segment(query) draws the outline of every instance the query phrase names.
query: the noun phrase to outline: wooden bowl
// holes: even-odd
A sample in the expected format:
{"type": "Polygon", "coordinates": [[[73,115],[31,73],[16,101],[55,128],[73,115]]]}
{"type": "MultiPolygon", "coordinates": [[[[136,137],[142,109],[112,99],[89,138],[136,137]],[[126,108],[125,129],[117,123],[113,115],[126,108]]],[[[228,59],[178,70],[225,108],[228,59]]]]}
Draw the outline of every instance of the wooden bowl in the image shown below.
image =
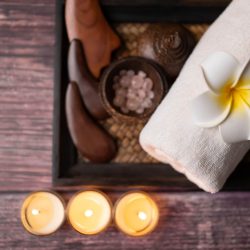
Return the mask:
{"type": "Polygon", "coordinates": [[[160,103],[166,92],[168,88],[167,85],[167,81],[163,70],[153,61],[140,57],[126,57],[128,58],[121,59],[114,62],[105,70],[101,78],[100,87],[100,92],[103,103],[106,110],[111,116],[122,121],[127,122],[134,122],[143,121],[147,120],[156,108],[160,103]],[[142,114],[138,114],[133,111],[128,112],[130,113],[124,114],[118,107],[114,106],[113,101],[115,94],[113,87],[114,82],[113,80],[116,75],[119,75],[120,70],[134,70],[137,74],[140,70],[145,72],[149,78],[151,78],[154,84],[152,89],[155,95],[152,100],[153,104],[150,108],[146,108],[142,114]]]}

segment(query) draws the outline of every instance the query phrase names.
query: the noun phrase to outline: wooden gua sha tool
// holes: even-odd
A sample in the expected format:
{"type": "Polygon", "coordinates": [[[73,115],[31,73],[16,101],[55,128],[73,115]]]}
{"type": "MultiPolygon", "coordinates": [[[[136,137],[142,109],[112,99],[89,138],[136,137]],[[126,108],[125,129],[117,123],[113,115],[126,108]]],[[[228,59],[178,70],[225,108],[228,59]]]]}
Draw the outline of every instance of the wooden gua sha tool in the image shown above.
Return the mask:
{"type": "Polygon", "coordinates": [[[81,155],[85,157],[92,162],[101,163],[110,161],[116,154],[116,147],[115,143],[113,139],[106,131],[93,121],[84,108],[78,87],[76,83],[72,82],[68,86],[66,94],[66,114],[68,126],[72,139],[76,147],[81,154],[81,155]]]}
{"type": "Polygon", "coordinates": [[[84,52],[80,40],[73,40],[70,45],[68,55],[68,69],[69,81],[77,83],[83,101],[86,107],[89,112],[95,119],[100,120],[107,118],[109,116],[102,104],[101,98],[98,92],[98,83],[92,76],[88,70],[87,64],[85,58],[84,52]]]}
{"type": "Polygon", "coordinates": [[[83,45],[87,61],[88,67],[93,75],[98,78],[100,74],[101,69],[106,66],[110,63],[111,55],[112,51],[116,49],[120,46],[120,40],[118,36],[114,33],[108,24],[103,15],[99,5],[98,0],[66,0],[66,11],[65,15],[67,31],[70,42],[74,39],[79,39],[83,45]]]}

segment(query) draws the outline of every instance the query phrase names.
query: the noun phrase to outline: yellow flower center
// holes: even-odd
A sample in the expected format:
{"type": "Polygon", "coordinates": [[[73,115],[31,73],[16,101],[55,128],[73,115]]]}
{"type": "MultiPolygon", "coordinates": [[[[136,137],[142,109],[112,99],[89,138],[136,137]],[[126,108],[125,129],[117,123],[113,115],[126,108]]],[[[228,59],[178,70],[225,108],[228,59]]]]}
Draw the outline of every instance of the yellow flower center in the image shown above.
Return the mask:
{"type": "Polygon", "coordinates": [[[233,99],[233,104],[232,108],[235,113],[235,111],[239,111],[239,112],[244,110],[244,103],[248,105],[250,109],[250,90],[248,89],[240,89],[239,87],[244,85],[247,82],[243,82],[246,80],[240,80],[237,84],[237,86],[233,88],[232,88],[228,91],[229,97],[230,95],[233,99]]]}
{"type": "Polygon", "coordinates": [[[244,89],[239,87],[246,86],[246,83],[249,82],[250,80],[247,81],[245,78],[244,80],[240,80],[237,84],[237,86],[233,88],[230,88],[231,83],[226,84],[222,91],[223,93],[220,97],[215,100],[216,101],[220,103],[218,104],[222,107],[226,107],[228,104],[231,98],[232,98],[232,109],[235,113],[235,111],[240,111],[244,110],[244,103],[248,105],[250,109],[250,89],[244,89]]]}

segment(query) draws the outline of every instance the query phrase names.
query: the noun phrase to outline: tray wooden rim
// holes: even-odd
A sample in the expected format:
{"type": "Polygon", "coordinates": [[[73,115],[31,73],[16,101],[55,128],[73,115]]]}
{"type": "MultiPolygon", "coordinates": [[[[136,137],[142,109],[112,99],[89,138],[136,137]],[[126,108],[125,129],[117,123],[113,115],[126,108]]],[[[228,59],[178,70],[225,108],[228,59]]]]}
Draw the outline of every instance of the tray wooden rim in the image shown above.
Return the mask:
{"type": "MultiPolygon", "coordinates": [[[[163,166],[163,164],[119,164],[115,163],[103,164],[91,164],[86,168],[86,164],[77,163],[77,158],[76,151],[72,143],[65,125],[64,100],[65,87],[63,81],[62,71],[65,66],[65,50],[63,42],[63,28],[64,0],[56,0],[56,50],[55,57],[54,102],[53,131],[53,165],[52,174],[54,186],[83,185],[88,185],[101,187],[122,186],[149,186],[158,188],[162,190],[175,191],[199,190],[196,186],[187,180],[185,176],[178,173],[169,166],[163,166]],[[159,175],[152,175],[152,166],[154,170],[159,175]],[[71,170],[69,175],[65,169],[71,170]]],[[[221,12],[231,0],[205,0],[198,6],[196,0],[181,0],[177,1],[165,0],[149,0],[137,1],[129,0],[125,1],[119,0],[102,0],[101,2],[105,15],[113,22],[161,22],[161,21],[189,23],[203,23],[213,21],[221,12]]],[[[225,190],[250,190],[250,182],[247,178],[239,180],[235,177],[227,183],[225,190]]]]}

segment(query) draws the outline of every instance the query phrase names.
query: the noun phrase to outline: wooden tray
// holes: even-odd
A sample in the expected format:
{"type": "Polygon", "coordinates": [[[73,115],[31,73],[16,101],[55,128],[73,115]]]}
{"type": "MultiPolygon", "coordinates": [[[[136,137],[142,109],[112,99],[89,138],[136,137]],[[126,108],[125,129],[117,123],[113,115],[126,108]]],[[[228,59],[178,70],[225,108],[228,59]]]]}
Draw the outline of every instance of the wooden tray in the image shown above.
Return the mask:
{"type": "MultiPolygon", "coordinates": [[[[190,182],[182,175],[173,170],[170,166],[157,163],[121,163],[97,164],[87,163],[79,160],[76,149],[72,143],[67,127],[64,106],[65,93],[68,82],[67,69],[67,61],[68,41],[66,33],[64,18],[64,0],[57,0],[56,25],[56,47],[55,70],[54,103],[54,123],[53,130],[54,134],[53,143],[53,181],[54,185],[79,185],[108,186],[128,185],[161,187],[161,189],[172,190],[199,190],[196,186],[190,182]]],[[[208,23],[213,21],[223,10],[230,0],[189,0],[180,0],[176,1],[168,0],[140,0],[136,1],[130,0],[104,0],[101,1],[104,12],[110,23],[115,24],[123,22],[174,22],[194,24],[195,23],[208,23]]],[[[243,161],[227,182],[225,189],[230,190],[250,190],[250,171],[248,168],[250,161],[250,154],[243,161]]]]}

